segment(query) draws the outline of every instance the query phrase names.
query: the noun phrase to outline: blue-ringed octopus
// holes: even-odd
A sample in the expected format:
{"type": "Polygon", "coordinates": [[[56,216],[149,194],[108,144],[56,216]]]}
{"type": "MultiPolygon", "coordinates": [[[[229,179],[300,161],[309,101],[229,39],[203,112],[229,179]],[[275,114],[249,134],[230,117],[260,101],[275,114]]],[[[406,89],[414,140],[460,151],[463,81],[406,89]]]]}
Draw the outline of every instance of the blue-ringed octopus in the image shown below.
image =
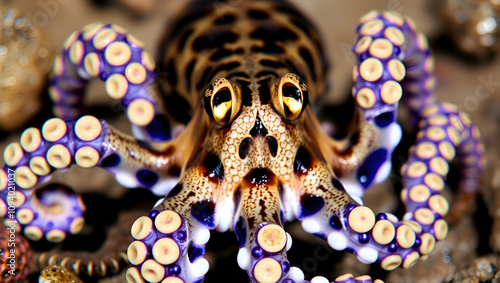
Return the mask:
{"type": "MultiPolygon", "coordinates": [[[[353,253],[363,263],[379,263],[383,269],[409,268],[432,251],[436,242],[446,238],[448,227],[445,217],[450,210],[450,220],[464,212],[474,197],[484,158],[478,130],[467,115],[451,104],[437,101],[432,93],[436,81],[433,75],[434,62],[426,38],[411,19],[394,12],[369,12],[361,18],[352,50],[358,60],[353,70],[354,115],[342,140],[326,132],[315,115],[321,97],[327,93],[325,78],[328,66],[320,38],[313,24],[290,3],[283,1],[245,1],[236,7],[219,2],[195,1],[179,17],[162,39],[156,61],[145,51],[143,43],[120,26],[112,24],[92,23],[70,35],[54,62],[49,91],[56,117],[46,121],[42,128],[26,128],[18,142],[10,143],[4,151],[5,167],[0,172],[0,215],[8,218],[10,206],[14,207],[18,230],[32,240],[63,241],[68,233],[79,233],[84,224],[85,205],[77,194],[57,186],[36,189],[58,170],[64,170],[75,164],[83,168],[99,167],[110,172],[121,185],[132,188],[143,187],[162,197],[147,215],[138,218],[130,228],[134,240],[126,249],[130,266],[126,272],[127,282],[202,282],[210,266],[203,256],[212,229],[235,232],[239,245],[237,261],[251,282],[307,282],[302,271],[287,260],[287,252],[292,246],[292,237],[284,230],[284,222],[299,219],[304,230],[326,240],[333,249],[353,253]],[[390,213],[377,213],[363,204],[362,197],[367,189],[385,180],[392,171],[391,157],[403,134],[397,120],[399,104],[409,113],[407,121],[418,133],[401,172],[404,186],[401,195],[407,213],[400,219],[390,213]],[[85,85],[94,78],[104,81],[107,95],[122,102],[131,123],[133,136],[124,134],[105,121],[84,113],[85,85]],[[450,162],[457,159],[461,175],[452,211],[442,193],[450,162]],[[13,175],[17,190],[9,190],[13,175]]],[[[371,277],[344,274],[333,282],[372,282],[371,277]]],[[[331,282],[323,276],[310,279],[312,283],[331,282]]],[[[71,268],[75,263],[60,259],[60,266],[71,268]]]]}

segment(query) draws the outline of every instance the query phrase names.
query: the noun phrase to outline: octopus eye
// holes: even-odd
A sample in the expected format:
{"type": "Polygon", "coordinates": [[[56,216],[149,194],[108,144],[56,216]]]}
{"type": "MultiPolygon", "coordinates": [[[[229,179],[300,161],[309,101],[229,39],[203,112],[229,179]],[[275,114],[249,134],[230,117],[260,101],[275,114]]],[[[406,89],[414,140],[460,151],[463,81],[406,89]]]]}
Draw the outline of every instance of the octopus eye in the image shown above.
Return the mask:
{"type": "Polygon", "coordinates": [[[281,116],[290,121],[297,119],[300,115],[307,104],[308,100],[308,94],[306,86],[300,77],[294,74],[286,74],[272,87],[271,96],[273,107],[281,116]]]}
{"type": "Polygon", "coordinates": [[[232,122],[240,110],[241,102],[240,92],[238,87],[227,80],[222,78],[214,80],[206,90],[204,98],[204,104],[207,114],[218,124],[223,126],[232,122]]]}

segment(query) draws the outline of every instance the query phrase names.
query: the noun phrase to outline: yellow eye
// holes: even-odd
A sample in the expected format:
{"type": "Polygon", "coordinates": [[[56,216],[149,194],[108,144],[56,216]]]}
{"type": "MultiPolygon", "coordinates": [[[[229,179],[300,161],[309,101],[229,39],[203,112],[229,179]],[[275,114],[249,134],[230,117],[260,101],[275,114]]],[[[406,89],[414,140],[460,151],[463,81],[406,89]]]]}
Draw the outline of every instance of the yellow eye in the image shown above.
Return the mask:
{"type": "Polygon", "coordinates": [[[226,125],[233,121],[240,109],[241,105],[241,97],[239,88],[226,79],[222,78],[214,80],[206,90],[204,98],[204,105],[207,113],[217,124],[226,125]]]}
{"type": "Polygon", "coordinates": [[[284,118],[291,121],[297,119],[300,115],[307,104],[308,100],[308,93],[306,85],[300,77],[294,74],[285,74],[271,89],[271,97],[272,103],[276,111],[284,118]]]}

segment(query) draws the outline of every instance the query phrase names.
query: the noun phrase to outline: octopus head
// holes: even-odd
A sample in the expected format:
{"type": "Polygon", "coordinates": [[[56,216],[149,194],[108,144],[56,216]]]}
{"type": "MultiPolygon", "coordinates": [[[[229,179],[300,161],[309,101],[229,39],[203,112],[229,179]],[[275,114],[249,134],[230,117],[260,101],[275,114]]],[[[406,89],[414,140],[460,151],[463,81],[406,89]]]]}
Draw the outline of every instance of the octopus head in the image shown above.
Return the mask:
{"type": "Polygon", "coordinates": [[[308,91],[307,87],[301,78],[294,74],[286,74],[265,85],[251,84],[247,87],[241,86],[227,79],[222,78],[216,79],[210,84],[203,96],[203,103],[206,113],[210,118],[213,127],[209,134],[210,140],[206,143],[207,157],[220,161],[220,168],[223,172],[219,181],[219,190],[214,196],[220,209],[234,210],[233,196],[238,196],[247,187],[257,186],[264,187],[274,186],[279,187],[293,179],[295,158],[296,154],[303,142],[301,115],[308,105],[308,91]],[[246,93],[245,89],[253,90],[246,93]]]}

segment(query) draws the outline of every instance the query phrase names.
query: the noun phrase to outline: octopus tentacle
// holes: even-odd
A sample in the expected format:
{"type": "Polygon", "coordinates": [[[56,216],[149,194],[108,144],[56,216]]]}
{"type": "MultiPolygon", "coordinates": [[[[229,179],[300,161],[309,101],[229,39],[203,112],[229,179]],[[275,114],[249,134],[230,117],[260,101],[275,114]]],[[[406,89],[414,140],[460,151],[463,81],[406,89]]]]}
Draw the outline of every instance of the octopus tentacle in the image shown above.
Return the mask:
{"type": "MultiPolygon", "coordinates": [[[[434,60],[430,52],[426,37],[422,33],[417,31],[414,22],[409,18],[405,18],[393,12],[380,13],[373,11],[362,17],[362,23],[358,28],[359,38],[353,49],[357,56],[360,63],[354,74],[356,83],[353,92],[359,105],[366,108],[367,118],[382,113],[375,120],[388,116],[396,116],[396,111],[384,112],[384,108],[397,106],[399,99],[409,109],[411,116],[410,124],[414,127],[419,123],[424,125],[417,138],[416,148],[424,148],[431,151],[424,154],[429,154],[437,152],[427,143],[432,140],[435,146],[445,146],[433,141],[446,141],[446,148],[451,147],[459,152],[458,157],[462,174],[454,207],[450,220],[457,219],[468,210],[477,193],[480,173],[484,162],[481,157],[483,148],[479,140],[479,133],[466,114],[458,111],[457,107],[449,104],[436,102],[432,92],[435,86],[435,79],[433,74],[434,60]]],[[[446,167],[445,172],[439,175],[444,178],[448,171],[447,167],[452,158],[445,158],[445,166],[441,159],[434,159],[432,166],[446,167]]],[[[365,176],[359,172],[369,166],[382,161],[368,158],[358,170],[358,176],[365,176]]],[[[410,152],[410,161],[424,161],[425,157],[419,157],[410,152]]],[[[400,140],[400,134],[392,139],[400,140]]],[[[389,158],[392,154],[392,150],[388,150],[389,158]]],[[[372,156],[378,153],[374,150],[372,156]]],[[[387,133],[383,136],[392,136],[387,133]]]]}
{"type": "MultiPolygon", "coordinates": [[[[408,161],[401,169],[404,185],[402,193],[403,198],[408,198],[407,207],[420,206],[427,201],[429,205],[437,206],[439,202],[445,205],[441,196],[435,196],[444,188],[446,176],[449,170],[448,163],[456,157],[459,161],[460,179],[458,185],[458,192],[450,210],[447,205],[433,210],[450,221],[455,221],[468,211],[475,200],[481,171],[484,166],[483,146],[479,139],[479,130],[470,121],[467,115],[459,111],[456,106],[446,103],[434,102],[424,109],[415,146],[410,149],[408,161]],[[416,194],[417,190],[421,193],[416,194]],[[449,210],[450,214],[446,215],[449,210]]],[[[415,211],[415,207],[407,210],[415,211]]]]}
{"type": "Polygon", "coordinates": [[[116,225],[111,226],[107,234],[107,238],[98,251],[90,253],[86,251],[68,251],[55,249],[43,252],[36,252],[33,258],[32,271],[36,269],[43,269],[53,265],[57,265],[68,270],[78,275],[83,275],[91,277],[103,277],[112,274],[117,274],[129,265],[126,253],[128,245],[132,238],[129,233],[130,228],[138,213],[131,213],[127,212],[120,215],[116,225]]]}
{"type": "Polygon", "coordinates": [[[237,221],[234,229],[238,237],[240,248],[238,255],[238,263],[240,267],[248,272],[249,277],[252,282],[276,282],[286,276],[290,270],[290,265],[286,256],[286,251],[291,247],[291,238],[285,231],[283,227],[282,221],[284,221],[280,205],[279,191],[280,187],[276,176],[264,169],[255,169],[240,185],[239,191],[240,197],[240,206],[238,210],[240,215],[237,221]]]}
{"type": "MultiPolygon", "coordinates": [[[[337,250],[346,250],[354,252],[362,262],[370,263],[378,261],[384,269],[390,270],[398,267],[409,268],[420,258],[433,250],[435,242],[445,238],[448,230],[447,222],[443,218],[449,208],[448,202],[441,194],[448,171],[448,164],[454,156],[456,149],[461,152],[460,160],[469,191],[475,190],[482,165],[481,151],[482,147],[478,141],[479,133],[466,116],[450,105],[434,102],[431,92],[434,82],[431,72],[430,54],[425,37],[416,31],[413,22],[393,13],[370,12],[362,18],[362,23],[357,29],[360,35],[354,49],[360,62],[354,73],[356,84],[353,89],[354,96],[367,122],[376,124],[378,135],[392,137],[386,141],[381,141],[356,172],[356,182],[363,187],[378,179],[381,170],[386,176],[390,168],[385,168],[394,148],[391,143],[400,139],[400,129],[398,134],[384,133],[389,126],[396,128],[395,121],[397,105],[402,96],[403,89],[397,81],[402,81],[405,90],[414,91],[414,96],[409,95],[405,102],[415,109],[429,107],[424,112],[424,117],[416,146],[411,150],[408,163],[403,170],[405,187],[410,188],[403,190],[402,198],[407,210],[404,221],[400,221],[393,215],[382,213],[375,215],[371,209],[352,203],[345,205],[344,214],[336,218],[334,211],[328,211],[328,218],[317,211],[314,217],[309,217],[303,220],[303,226],[310,232],[326,235],[330,245],[337,250]],[[311,221],[316,217],[323,218],[324,222],[331,225],[320,225],[321,221],[311,221]],[[407,73],[408,79],[403,81],[407,73]]],[[[313,191],[313,195],[321,196],[317,203],[326,202],[323,195],[313,191]]],[[[344,176],[343,183],[349,186],[354,182],[344,176]]],[[[349,193],[356,197],[357,193],[351,189],[349,193]]]]}
{"type": "Polygon", "coordinates": [[[331,247],[337,250],[345,250],[356,254],[359,260],[365,263],[372,263],[378,260],[383,268],[389,270],[396,268],[400,265],[405,268],[411,267],[420,256],[417,247],[428,245],[426,236],[422,239],[418,238],[414,230],[421,229],[420,224],[409,221],[398,221],[393,215],[382,213],[377,215],[369,208],[358,204],[351,198],[337,178],[314,156],[309,155],[310,163],[300,162],[305,165],[304,170],[298,172],[299,181],[303,186],[303,193],[301,197],[300,213],[298,217],[306,231],[326,239],[331,247]]]}
{"type": "MultiPolygon", "coordinates": [[[[208,261],[202,257],[205,251],[205,245],[210,237],[210,229],[215,228],[214,210],[215,206],[212,199],[213,192],[218,182],[218,175],[210,174],[212,170],[207,171],[205,166],[195,166],[184,174],[180,181],[164,199],[160,200],[149,214],[136,220],[132,227],[132,235],[136,241],[131,243],[127,251],[127,255],[132,265],[127,272],[127,282],[161,282],[201,282],[208,269],[208,261]]],[[[203,158],[203,164],[215,164],[215,156],[209,154],[203,158]]],[[[220,169],[212,168],[216,171],[220,169]]]]}
{"type": "MultiPolygon", "coordinates": [[[[83,214],[85,207],[81,199],[70,190],[54,186],[36,190],[37,185],[49,180],[54,171],[68,169],[73,163],[85,168],[100,166],[112,173],[121,184],[130,187],[146,187],[157,193],[163,194],[171,188],[164,184],[171,182],[172,171],[176,173],[178,165],[171,151],[164,154],[143,148],[131,137],[123,134],[110,127],[107,123],[92,116],[85,116],[76,121],[64,121],[58,118],[49,119],[40,130],[32,127],[23,132],[19,142],[9,144],[4,151],[5,166],[0,172],[0,207],[6,208],[6,201],[13,200],[16,208],[16,217],[28,238],[38,240],[44,236],[51,241],[58,242],[64,239],[66,233],[78,233],[84,225],[83,214]],[[11,179],[15,181],[15,190],[10,189],[11,179]]],[[[2,208],[0,217],[4,217],[8,211],[2,208]]],[[[165,143],[167,149],[174,141],[165,143]]]]}
{"type": "Polygon", "coordinates": [[[85,86],[88,80],[97,77],[106,82],[106,91],[109,96],[115,99],[120,99],[127,112],[128,117],[132,125],[133,133],[139,138],[150,141],[162,141],[170,139],[170,130],[168,122],[162,112],[163,106],[154,82],[155,76],[155,62],[143,48],[144,44],[138,40],[121,27],[111,24],[105,25],[96,21],[84,27],[82,31],[75,31],[67,38],[63,46],[62,53],[56,57],[50,81],[49,95],[54,102],[54,113],[59,117],[66,119],[74,119],[83,114],[84,107],[83,102],[85,86]]]}

